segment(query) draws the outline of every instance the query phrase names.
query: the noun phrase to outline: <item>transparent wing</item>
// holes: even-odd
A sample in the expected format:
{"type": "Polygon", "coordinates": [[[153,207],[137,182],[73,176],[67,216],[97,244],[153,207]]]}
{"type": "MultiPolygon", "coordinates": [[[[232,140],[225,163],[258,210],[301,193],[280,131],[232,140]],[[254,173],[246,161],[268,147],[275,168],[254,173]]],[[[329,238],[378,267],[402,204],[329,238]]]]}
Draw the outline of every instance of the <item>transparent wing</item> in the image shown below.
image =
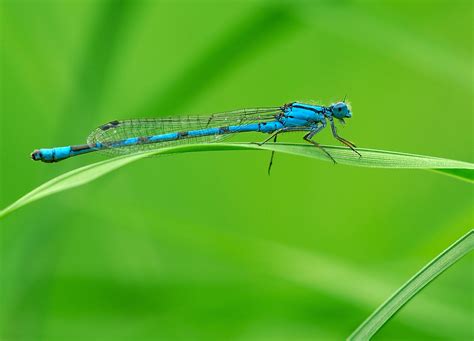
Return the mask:
{"type": "MultiPolygon", "coordinates": [[[[87,143],[92,146],[98,143],[106,146],[129,138],[140,137],[146,137],[175,132],[184,132],[192,130],[248,124],[273,120],[276,116],[282,112],[282,108],[277,107],[269,108],[244,109],[235,111],[214,114],[206,116],[183,116],[156,118],[133,119],[113,121],[96,128],[87,138],[87,143]]],[[[115,147],[105,148],[101,151],[111,154],[124,154],[178,145],[197,143],[206,143],[220,141],[231,135],[229,134],[217,134],[208,136],[182,138],[172,141],[140,144],[132,145],[125,147],[115,147]]]]}

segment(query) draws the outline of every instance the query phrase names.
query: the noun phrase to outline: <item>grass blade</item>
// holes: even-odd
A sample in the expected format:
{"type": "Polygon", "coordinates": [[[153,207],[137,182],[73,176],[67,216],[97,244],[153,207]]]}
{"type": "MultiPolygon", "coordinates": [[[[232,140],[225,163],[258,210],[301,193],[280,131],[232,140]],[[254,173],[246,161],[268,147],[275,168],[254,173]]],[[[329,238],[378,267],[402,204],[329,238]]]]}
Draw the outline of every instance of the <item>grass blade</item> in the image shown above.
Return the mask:
{"type": "MultiPolygon", "coordinates": [[[[249,143],[216,143],[212,144],[199,144],[166,148],[140,153],[117,157],[79,168],[59,176],[43,184],[21,198],[0,212],[0,218],[29,203],[52,194],[85,184],[120,167],[140,159],[154,155],[204,151],[253,150],[266,150],[308,157],[332,162],[321,150],[310,145],[283,143],[268,143],[262,146],[249,143]]],[[[364,156],[360,159],[356,154],[344,147],[332,146],[324,146],[339,164],[376,168],[396,168],[433,170],[468,181],[474,182],[474,164],[466,162],[426,156],[362,148],[357,149],[364,156]]]]}
{"type": "Polygon", "coordinates": [[[411,278],[376,310],[349,336],[348,340],[368,340],[398,311],[406,304],[419,292],[432,281],[461,258],[474,249],[474,229],[470,231],[450,246],[440,254],[411,278]]]}
{"type": "Polygon", "coordinates": [[[235,69],[249,56],[253,56],[260,51],[281,40],[287,34],[292,32],[296,19],[293,12],[293,8],[282,3],[269,3],[257,9],[241,22],[227,30],[207,48],[201,55],[195,56],[194,60],[177,75],[175,79],[171,81],[164,92],[159,92],[152,96],[152,100],[135,112],[171,112],[179,110],[182,103],[188,103],[197,98],[218,79],[227,73],[235,69]]]}

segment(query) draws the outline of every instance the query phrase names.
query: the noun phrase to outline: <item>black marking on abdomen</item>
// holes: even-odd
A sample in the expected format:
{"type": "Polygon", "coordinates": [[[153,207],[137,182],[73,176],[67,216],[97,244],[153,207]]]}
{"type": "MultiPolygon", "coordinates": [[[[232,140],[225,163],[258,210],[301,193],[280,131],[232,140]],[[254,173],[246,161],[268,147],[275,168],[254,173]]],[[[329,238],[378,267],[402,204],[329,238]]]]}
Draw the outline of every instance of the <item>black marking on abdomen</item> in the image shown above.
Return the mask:
{"type": "Polygon", "coordinates": [[[189,135],[189,132],[187,131],[180,131],[182,132],[178,132],[177,135],[177,139],[185,138],[185,137],[189,135]]]}
{"type": "Polygon", "coordinates": [[[139,139],[139,143],[141,144],[145,144],[149,142],[149,137],[144,136],[137,138],[139,139]]]}
{"type": "Polygon", "coordinates": [[[259,122],[258,125],[258,130],[259,132],[263,131],[261,129],[262,126],[266,126],[268,122],[259,122]]]}
{"type": "Polygon", "coordinates": [[[229,133],[230,130],[228,126],[222,126],[224,127],[219,127],[219,134],[224,134],[229,133]]]}
{"type": "Polygon", "coordinates": [[[117,120],[113,120],[115,121],[112,121],[99,127],[100,129],[104,131],[109,129],[112,128],[113,128],[119,125],[121,123],[117,120]]]}

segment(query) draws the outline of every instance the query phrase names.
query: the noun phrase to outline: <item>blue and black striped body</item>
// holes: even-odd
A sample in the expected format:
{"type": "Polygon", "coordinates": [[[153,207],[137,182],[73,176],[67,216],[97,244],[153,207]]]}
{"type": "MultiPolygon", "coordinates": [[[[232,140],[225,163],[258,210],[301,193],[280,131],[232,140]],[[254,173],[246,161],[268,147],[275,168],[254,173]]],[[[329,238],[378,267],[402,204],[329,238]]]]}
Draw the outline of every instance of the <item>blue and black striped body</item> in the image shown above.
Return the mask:
{"type": "Polygon", "coordinates": [[[313,131],[320,129],[326,125],[326,119],[333,117],[333,106],[329,107],[294,102],[278,108],[268,108],[244,110],[226,114],[217,114],[206,117],[190,117],[184,126],[191,129],[185,130],[170,131],[175,126],[179,126],[179,118],[150,119],[121,121],[112,121],[98,128],[93,133],[93,138],[88,140],[88,144],[35,150],[32,155],[32,159],[46,162],[56,162],[74,156],[95,151],[110,150],[127,150],[132,147],[149,146],[158,148],[166,143],[177,141],[185,142],[211,136],[216,137],[247,132],[258,132],[270,134],[277,132],[300,131],[313,131]],[[164,133],[150,134],[146,133],[154,126],[160,125],[160,129],[154,129],[164,133]],[[227,125],[219,125],[227,122],[231,123],[227,125]],[[143,135],[133,135],[143,132],[143,135]]]}

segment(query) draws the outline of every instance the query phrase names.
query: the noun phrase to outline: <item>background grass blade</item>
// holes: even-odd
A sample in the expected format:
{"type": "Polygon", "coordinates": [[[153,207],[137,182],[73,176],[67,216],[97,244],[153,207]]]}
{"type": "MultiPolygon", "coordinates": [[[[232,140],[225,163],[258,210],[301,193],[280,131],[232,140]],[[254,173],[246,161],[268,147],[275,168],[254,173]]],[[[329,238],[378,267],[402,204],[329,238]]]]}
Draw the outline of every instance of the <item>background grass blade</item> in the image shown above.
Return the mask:
{"type": "MultiPolygon", "coordinates": [[[[218,144],[200,144],[167,148],[157,150],[118,157],[82,167],[59,176],[43,184],[21,198],[0,212],[0,218],[13,211],[31,202],[52,194],[85,184],[95,179],[127,164],[143,158],[155,155],[205,151],[248,150],[266,150],[308,157],[333,162],[320,150],[309,145],[281,143],[274,144],[270,143],[260,146],[248,143],[220,143],[218,144]]],[[[395,168],[435,170],[444,174],[452,175],[464,180],[472,182],[474,177],[474,164],[460,161],[404,153],[358,148],[363,157],[361,158],[347,148],[335,146],[324,146],[339,164],[376,168],[395,168]]]]}
{"type": "Polygon", "coordinates": [[[368,340],[402,307],[421,290],[443,272],[468,253],[474,249],[474,230],[471,229],[470,231],[450,246],[416,274],[407,282],[385,302],[371,315],[349,336],[348,340],[368,340]]]}
{"type": "Polygon", "coordinates": [[[281,40],[289,33],[293,32],[292,27],[296,20],[291,6],[279,4],[266,4],[253,12],[241,22],[237,24],[210,44],[201,55],[195,57],[192,63],[184,68],[167,87],[164,92],[160,91],[153,96],[142,108],[135,111],[144,113],[155,112],[167,113],[179,111],[183,103],[189,103],[196,99],[217,81],[227,73],[234,70],[247,58],[281,40]]]}
{"type": "Polygon", "coordinates": [[[76,86],[70,91],[70,95],[65,104],[64,112],[72,113],[83,118],[76,123],[76,129],[80,130],[83,124],[86,129],[89,119],[93,118],[102,99],[109,75],[113,69],[114,61],[119,53],[120,47],[126,37],[124,37],[126,31],[133,27],[133,19],[137,11],[139,11],[135,2],[128,0],[116,1],[109,0],[100,2],[97,7],[97,12],[92,20],[90,31],[87,37],[82,56],[78,57],[72,76],[76,80],[72,83],[76,86]]]}

